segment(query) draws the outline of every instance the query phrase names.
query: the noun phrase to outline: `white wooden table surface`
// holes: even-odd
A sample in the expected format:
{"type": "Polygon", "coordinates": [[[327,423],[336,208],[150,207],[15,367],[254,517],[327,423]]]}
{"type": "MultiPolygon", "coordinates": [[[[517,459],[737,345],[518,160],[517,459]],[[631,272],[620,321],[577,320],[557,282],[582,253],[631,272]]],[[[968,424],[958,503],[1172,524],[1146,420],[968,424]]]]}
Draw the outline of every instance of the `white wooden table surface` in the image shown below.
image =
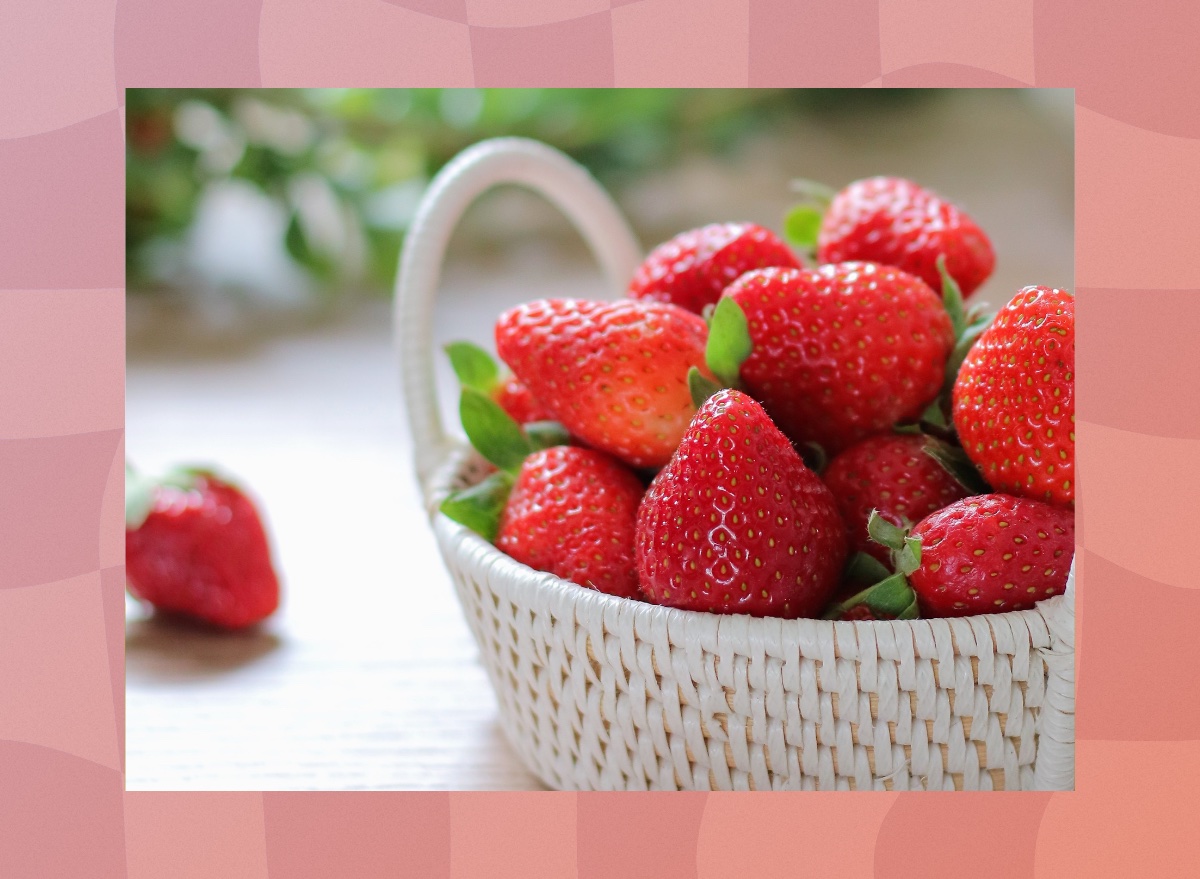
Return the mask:
{"type": "MultiPolygon", "coordinates": [[[[256,633],[228,635],[162,623],[128,601],[126,652],[127,702],[127,787],[131,789],[538,789],[541,785],[518,762],[498,727],[495,701],[425,518],[411,471],[411,454],[391,348],[389,306],[372,303],[343,318],[281,336],[214,345],[186,339],[187,322],[158,327],[152,344],[130,344],[127,378],[127,450],[136,466],[151,470],[182,460],[214,461],[245,480],[260,499],[271,531],[285,592],[282,609],[256,633]]],[[[486,344],[499,301],[511,304],[536,295],[600,295],[600,281],[586,272],[557,276],[551,272],[542,291],[476,274],[446,284],[453,306],[438,310],[438,339],[471,338],[486,344]]],[[[441,383],[451,395],[454,381],[444,369],[441,383]]]]}

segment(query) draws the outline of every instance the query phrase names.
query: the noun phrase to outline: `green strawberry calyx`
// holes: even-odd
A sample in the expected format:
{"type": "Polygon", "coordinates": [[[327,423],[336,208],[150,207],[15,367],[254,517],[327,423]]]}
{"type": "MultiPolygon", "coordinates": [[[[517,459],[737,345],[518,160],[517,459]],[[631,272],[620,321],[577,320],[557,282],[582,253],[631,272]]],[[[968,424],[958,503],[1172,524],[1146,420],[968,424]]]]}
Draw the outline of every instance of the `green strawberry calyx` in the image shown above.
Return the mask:
{"type": "Polygon", "coordinates": [[[500,518],[512,488],[526,458],[536,451],[570,443],[570,436],[560,423],[548,421],[520,425],[488,394],[470,386],[464,386],[461,392],[459,412],[463,428],[473,448],[499,469],[476,485],[449,495],[439,508],[443,514],[493,542],[498,532],[500,518]]]}
{"type": "Polygon", "coordinates": [[[945,414],[949,412],[953,388],[962,364],[975,342],[991,323],[996,314],[976,305],[967,310],[959,285],[947,270],[945,255],[941,254],[937,260],[937,267],[942,280],[943,304],[951,319],[955,343],[947,362],[941,394],[926,413],[928,417],[936,406],[940,411],[943,425],[948,423],[945,414]]]}
{"type": "Polygon", "coordinates": [[[740,368],[753,349],[746,314],[733,298],[721,297],[712,312],[705,352],[705,362],[716,380],[709,379],[693,366],[688,372],[688,382],[693,402],[698,408],[710,397],[724,387],[740,389],[740,368]]]}
{"type": "Polygon", "coordinates": [[[825,213],[835,194],[834,190],[820,183],[804,179],[791,180],[790,189],[803,197],[803,201],[791,207],[784,216],[782,231],[786,242],[806,256],[811,262],[816,256],[819,232],[825,213]]]}
{"type": "Polygon", "coordinates": [[[899,619],[914,619],[920,616],[916,595],[907,579],[921,564],[921,540],[910,536],[908,530],[897,526],[883,518],[877,510],[873,510],[868,521],[868,532],[872,539],[890,549],[894,573],[868,554],[859,552],[853,557],[847,570],[847,576],[860,581],[875,581],[872,585],[829,609],[824,616],[825,619],[838,619],[854,607],[865,605],[879,617],[899,619]]]}
{"type": "Polygon", "coordinates": [[[447,344],[444,349],[449,358],[452,368],[462,387],[472,389],[486,395],[492,395],[502,384],[501,371],[495,360],[488,352],[471,342],[458,341],[447,344]]]}
{"type": "Polygon", "coordinates": [[[987,494],[994,490],[982,477],[978,469],[959,445],[934,436],[927,436],[922,451],[931,458],[962,487],[972,495],[987,494]]]}
{"type": "Polygon", "coordinates": [[[160,488],[172,488],[185,491],[196,489],[201,480],[218,481],[227,485],[235,485],[231,480],[219,474],[213,467],[205,465],[180,465],[172,468],[162,475],[141,473],[127,460],[125,464],[125,523],[127,531],[135,531],[142,526],[154,508],[160,488]]]}

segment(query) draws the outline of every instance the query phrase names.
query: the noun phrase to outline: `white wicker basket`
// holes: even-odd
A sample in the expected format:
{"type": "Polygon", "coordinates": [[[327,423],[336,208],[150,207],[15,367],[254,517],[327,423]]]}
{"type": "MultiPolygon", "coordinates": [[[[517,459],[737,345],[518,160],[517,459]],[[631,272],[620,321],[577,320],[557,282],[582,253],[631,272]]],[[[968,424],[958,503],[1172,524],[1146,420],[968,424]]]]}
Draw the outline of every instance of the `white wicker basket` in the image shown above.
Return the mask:
{"type": "Polygon", "coordinates": [[[1072,789],[1074,781],[1074,571],[1065,595],[1039,603],[1034,610],[965,618],[878,622],[761,619],[680,611],[605,595],[527,568],[436,511],[447,492],[480,478],[483,463],[463,443],[447,436],[440,421],[433,376],[431,313],[446,244],[462,213],[479,194],[497,184],[521,184],[549,198],[576,224],[605,270],[614,295],[621,295],[641,255],[636,241],[613,203],[583,168],[542,143],[499,138],[478,144],[458,156],[434,180],[408,235],[397,283],[395,330],[419,477],[436,537],[497,695],[504,730],[526,766],[551,788],[574,789],[1072,789]]]}

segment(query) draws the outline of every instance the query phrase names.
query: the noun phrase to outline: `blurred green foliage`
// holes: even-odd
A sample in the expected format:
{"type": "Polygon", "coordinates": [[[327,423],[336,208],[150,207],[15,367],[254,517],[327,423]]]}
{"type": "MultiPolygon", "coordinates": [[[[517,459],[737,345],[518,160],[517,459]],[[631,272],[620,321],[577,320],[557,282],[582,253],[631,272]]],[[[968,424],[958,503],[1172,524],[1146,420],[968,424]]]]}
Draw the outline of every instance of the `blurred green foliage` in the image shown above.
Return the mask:
{"type": "Polygon", "coordinates": [[[429,178],[458,151],[482,138],[517,134],[543,140],[569,153],[610,186],[660,165],[691,149],[719,153],[734,149],[743,136],[778,124],[791,114],[844,112],[868,104],[909,100],[913,94],[895,90],[436,89],[226,90],[129,89],[126,94],[127,146],[127,276],[130,289],[159,289],[179,278],[162,254],[178,253],[207,188],[221,181],[245,181],[285,211],[289,219],[281,245],[316,281],[317,289],[333,292],[352,284],[384,290],[391,282],[404,230],[429,178]]]}

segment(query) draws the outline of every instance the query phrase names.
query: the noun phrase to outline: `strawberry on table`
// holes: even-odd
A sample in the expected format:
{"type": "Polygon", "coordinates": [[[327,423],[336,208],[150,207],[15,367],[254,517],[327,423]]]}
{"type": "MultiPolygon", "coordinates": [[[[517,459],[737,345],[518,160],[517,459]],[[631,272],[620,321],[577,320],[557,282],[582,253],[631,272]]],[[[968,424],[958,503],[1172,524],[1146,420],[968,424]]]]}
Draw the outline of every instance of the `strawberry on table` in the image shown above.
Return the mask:
{"type": "Polygon", "coordinates": [[[471,388],[491,397],[515,420],[521,424],[552,420],[552,416],[537,403],[527,387],[513,376],[503,374],[493,358],[485,351],[472,343],[460,341],[448,344],[445,349],[461,386],[471,388]]]}
{"type": "Polygon", "coordinates": [[[770,230],[751,223],[724,223],[709,225],[682,233],[655,248],[638,269],[629,288],[631,298],[656,300],[673,304],[698,314],[707,306],[716,302],[725,287],[746,271],[769,267],[801,267],[791,249],[770,230]]]}
{"type": "Polygon", "coordinates": [[[865,438],[890,429],[896,422],[917,419],[942,388],[946,365],[955,341],[952,321],[938,296],[920,279],[893,268],[870,263],[845,263],[810,269],[765,269],[747,273],[726,289],[714,315],[707,363],[726,385],[739,386],[759,400],[784,433],[796,443],[818,443],[832,456],[865,438]]]}
{"type": "Polygon", "coordinates": [[[140,475],[126,467],[126,575],[129,592],[161,611],[195,618],[226,629],[241,629],[258,623],[276,611],[279,600],[279,584],[264,527],[256,506],[240,487],[204,468],[178,468],[160,480],[140,475]]]}
{"type": "Polygon", "coordinates": [[[702,317],[666,303],[632,300],[597,302],[582,300],[538,300],[507,311],[498,320],[495,332],[498,353],[544,408],[574,436],[593,448],[612,454],[633,467],[660,467],[668,461],[695,411],[687,380],[689,369],[697,365],[703,372],[707,327],[702,317]]]}
{"type": "Polygon", "coordinates": [[[990,276],[994,268],[995,258],[989,238],[963,210],[913,182],[902,178],[879,176],[854,182],[833,196],[822,218],[817,239],[817,258],[820,263],[871,261],[896,267],[921,278],[936,291],[941,292],[941,280],[937,266],[937,258],[944,254],[949,272],[958,283],[964,296],[968,296],[990,276]]]}
{"type": "Polygon", "coordinates": [[[924,518],[909,534],[873,514],[870,525],[872,535],[892,549],[896,573],[833,609],[829,615],[839,615],[862,603],[874,608],[881,603],[903,603],[908,595],[914,596],[923,616],[942,617],[1029,610],[1036,602],[1064,593],[1074,553],[1074,518],[1071,511],[1034,500],[1001,494],[989,494],[964,498],[924,518]]]}
{"type": "Polygon", "coordinates": [[[640,597],[633,549],[637,510],[644,491],[641,480],[621,463],[600,451],[558,444],[568,438],[559,424],[557,438],[552,431],[521,428],[493,399],[470,388],[463,389],[460,410],[464,427],[475,448],[500,469],[477,485],[450,496],[441,506],[442,513],[479,533],[517,561],[588,588],[628,598],[640,597]]]}
{"type": "Polygon", "coordinates": [[[811,471],[758,403],[737,390],[721,390],[702,404],[669,464],[656,476],[645,496],[637,520],[637,558],[642,590],[655,603],[689,610],[792,618],[819,613],[836,586],[846,555],[845,531],[832,497],[817,475],[811,471]]]}
{"type": "Polygon", "coordinates": [[[834,496],[850,537],[852,550],[869,554],[886,564],[889,560],[888,549],[870,538],[866,525],[873,510],[895,526],[908,528],[929,514],[972,493],[926,451],[939,441],[922,435],[888,433],[869,438],[847,449],[830,461],[822,477],[834,496]]]}
{"type": "Polygon", "coordinates": [[[998,490],[1071,508],[1074,503],[1075,418],[1073,389],[1075,364],[1074,298],[1068,291],[1032,285],[1021,290],[1000,312],[971,349],[960,368],[953,392],[953,419],[964,449],[986,480],[998,490]]]}

